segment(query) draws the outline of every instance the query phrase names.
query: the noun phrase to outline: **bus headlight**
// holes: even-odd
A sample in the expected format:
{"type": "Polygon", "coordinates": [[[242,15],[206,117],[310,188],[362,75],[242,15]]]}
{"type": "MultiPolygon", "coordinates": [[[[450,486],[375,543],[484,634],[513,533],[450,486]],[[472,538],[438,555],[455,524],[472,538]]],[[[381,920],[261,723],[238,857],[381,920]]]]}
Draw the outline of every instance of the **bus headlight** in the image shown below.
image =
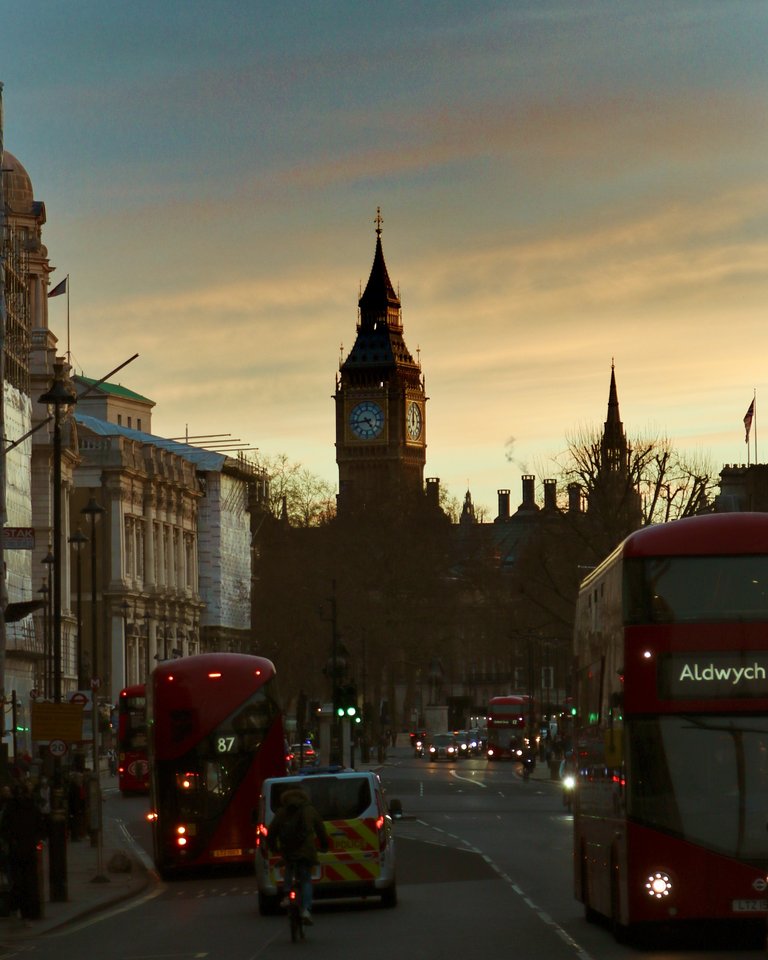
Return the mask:
{"type": "Polygon", "coordinates": [[[649,896],[654,899],[660,900],[669,896],[672,890],[672,884],[669,875],[663,871],[657,871],[646,879],[645,888],[649,896]]]}

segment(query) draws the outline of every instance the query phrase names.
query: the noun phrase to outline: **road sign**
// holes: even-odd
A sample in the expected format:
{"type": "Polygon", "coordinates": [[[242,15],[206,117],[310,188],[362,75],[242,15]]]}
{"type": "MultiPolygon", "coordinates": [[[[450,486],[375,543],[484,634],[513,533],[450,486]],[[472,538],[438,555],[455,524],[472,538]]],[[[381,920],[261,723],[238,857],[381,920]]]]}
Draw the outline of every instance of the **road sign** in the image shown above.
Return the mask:
{"type": "Polygon", "coordinates": [[[35,532],[33,527],[4,527],[1,532],[3,549],[7,550],[12,549],[20,549],[33,550],[35,545],[35,532]]]}
{"type": "Polygon", "coordinates": [[[58,739],[50,740],[49,746],[49,750],[52,756],[57,757],[61,757],[65,755],[67,751],[67,744],[62,740],[58,739]]]}
{"type": "Polygon", "coordinates": [[[83,704],[41,702],[40,700],[31,702],[30,707],[32,740],[51,741],[59,739],[65,742],[76,742],[82,739],[83,704]]]}
{"type": "Polygon", "coordinates": [[[85,693],[79,692],[75,692],[69,697],[69,702],[75,704],[81,704],[85,705],[89,702],[89,698],[85,693]]]}

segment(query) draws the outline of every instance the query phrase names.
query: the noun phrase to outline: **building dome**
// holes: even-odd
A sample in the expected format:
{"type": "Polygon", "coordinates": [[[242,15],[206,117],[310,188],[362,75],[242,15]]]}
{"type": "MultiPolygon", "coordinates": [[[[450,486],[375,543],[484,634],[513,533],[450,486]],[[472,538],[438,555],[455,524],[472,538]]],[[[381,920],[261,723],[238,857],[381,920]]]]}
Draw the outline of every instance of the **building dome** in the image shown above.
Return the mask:
{"type": "Polygon", "coordinates": [[[10,212],[31,214],[33,210],[33,192],[31,180],[26,170],[13,154],[5,149],[2,160],[2,173],[6,207],[10,212]]]}

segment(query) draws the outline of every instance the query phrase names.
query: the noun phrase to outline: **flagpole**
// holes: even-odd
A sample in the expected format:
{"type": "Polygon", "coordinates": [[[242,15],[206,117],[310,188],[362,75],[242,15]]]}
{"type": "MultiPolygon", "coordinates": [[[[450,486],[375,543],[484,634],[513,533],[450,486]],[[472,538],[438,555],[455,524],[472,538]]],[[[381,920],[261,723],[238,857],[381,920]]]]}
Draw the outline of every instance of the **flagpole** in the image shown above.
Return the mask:
{"type": "Polygon", "coordinates": [[[757,416],[756,393],[756,388],[753,388],[754,417],[754,461],[756,466],[758,463],[757,438],[757,416]]]}
{"type": "Polygon", "coordinates": [[[69,273],[66,277],[67,307],[67,363],[71,369],[70,330],[70,294],[69,290],[70,286],[69,282],[69,273]]]}

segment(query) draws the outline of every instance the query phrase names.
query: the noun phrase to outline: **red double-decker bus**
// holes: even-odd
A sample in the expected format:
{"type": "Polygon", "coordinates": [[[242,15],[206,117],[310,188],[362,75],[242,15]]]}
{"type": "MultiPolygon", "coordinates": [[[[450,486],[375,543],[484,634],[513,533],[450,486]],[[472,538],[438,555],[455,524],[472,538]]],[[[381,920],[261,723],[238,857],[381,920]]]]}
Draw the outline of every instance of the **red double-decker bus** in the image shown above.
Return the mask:
{"type": "Polygon", "coordinates": [[[146,698],[144,683],[130,686],[121,690],[118,701],[118,787],[124,795],[132,793],[147,793],[149,789],[149,769],[147,749],[146,698]]]}
{"type": "Polygon", "coordinates": [[[270,660],[245,654],[210,653],[160,663],[153,672],[149,692],[150,761],[154,856],[157,869],[164,876],[207,865],[254,864],[255,836],[252,815],[264,779],[286,774],[282,715],[275,691],[275,668],[270,660]]]}
{"type": "Polygon", "coordinates": [[[575,636],[578,729],[575,740],[579,768],[574,807],[575,890],[589,917],[608,916],[619,938],[638,925],[708,920],[763,921],[768,910],[766,894],[768,759],[768,513],[704,515],[646,528],[631,535],[582,584],[578,600],[575,636]]]}
{"type": "Polygon", "coordinates": [[[487,710],[487,741],[486,752],[489,760],[507,759],[522,760],[525,750],[526,725],[529,719],[529,697],[520,695],[510,695],[490,698],[487,710]]]}

